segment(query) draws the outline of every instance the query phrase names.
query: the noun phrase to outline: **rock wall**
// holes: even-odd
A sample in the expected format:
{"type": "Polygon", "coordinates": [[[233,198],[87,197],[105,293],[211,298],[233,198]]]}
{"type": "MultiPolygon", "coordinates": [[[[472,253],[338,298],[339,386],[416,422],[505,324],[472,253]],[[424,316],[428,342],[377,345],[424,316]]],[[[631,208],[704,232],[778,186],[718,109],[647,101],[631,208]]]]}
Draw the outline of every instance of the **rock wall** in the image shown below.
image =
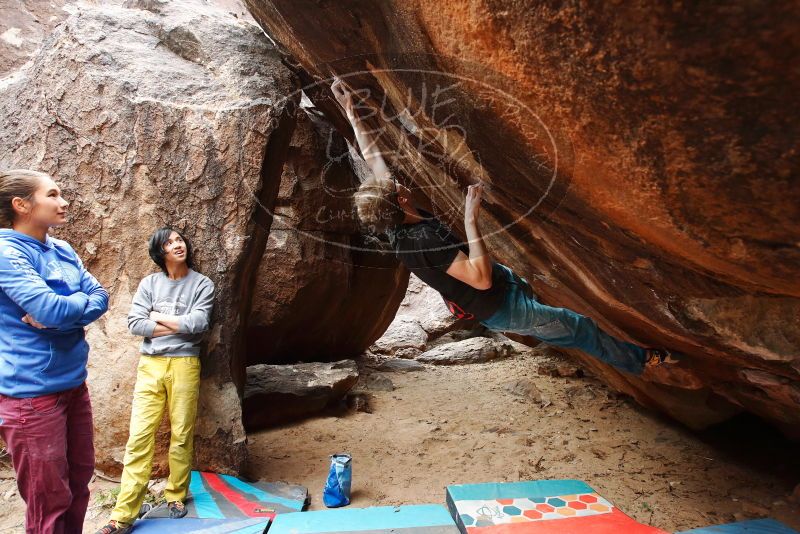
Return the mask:
{"type": "Polygon", "coordinates": [[[408,271],[397,263],[393,254],[377,254],[381,243],[365,240],[355,216],[352,195],[359,182],[350,163],[348,147],[343,138],[313,111],[299,112],[274,210],[275,219],[256,276],[252,293],[253,305],[247,332],[248,365],[265,363],[326,362],[355,357],[374,342],[386,330],[403,298],[408,279],[408,271]]]}
{"type": "Polygon", "coordinates": [[[213,279],[217,289],[213,326],[202,362],[203,368],[196,442],[196,467],[233,473],[242,465],[246,452],[239,391],[244,382],[243,332],[250,305],[249,288],[264,247],[271,219],[265,209],[274,203],[293,128],[293,102],[286,99],[296,85],[267,38],[255,27],[204,1],[126,2],[130,6],[75,4],[74,14],[49,37],[31,64],[0,89],[0,167],[32,167],[53,174],[71,201],[69,224],[57,234],[71,242],[88,267],[111,292],[110,311],[88,331],[91,346],[89,381],[94,407],[98,466],[111,472],[119,469],[127,434],[139,342],[127,333],[126,314],[139,280],[156,268],[147,256],[146,241],[153,229],[168,223],[182,228],[196,245],[198,269],[213,279]]]}
{"type": "Polygon", "coordinates": [[[480,178],[488,187],[481,223],[493,254],[531,280],[544,303],[573,308],[598,320],[608,331],[647,346],[664,346],[687,353],[689,360],[682,370],[641,379],[623,375],[578,354],[613,386],[698,428],[745,409],[770,420],[790,434],[800,437],[800,284],[800,196],[797,143],[800,114],[795,95],[800,93],[798,5],[756,1],[674,7],[656,3],[523,3],[510,0],[460,0],[443,4],[418,0],[385,2],[288,0],[246,0],[252,15],[278,43],[307,87],[306,92],[344,133],[340,111],[325,97],[330,75],[339,74],[380,112],[365,119],[380,135],[379,145],[394,156],[393,167],[431,200],[438,215],[459,225],[464,187],[480,178]]]}
{"type": "Polygon", "coordinates": [[[33,0],[3,0],[0,4],[0,78],[14,72],[31,59],[41,43],[57,24],[65,19],[69,15],[63,6],[68,2],[64,0],[53,0],[45,2],[33,0]]]}
{"type": "Polygon", "coordinates": [[[392,322],[381,337],[369,349],[374,353],[405,358],[415,358],[429,348],[430,344],[449,332],[464,330],[486,330],[474,320],[457,320],[450,312],[440,294],[411,273],[405,295],[392,322]]]}

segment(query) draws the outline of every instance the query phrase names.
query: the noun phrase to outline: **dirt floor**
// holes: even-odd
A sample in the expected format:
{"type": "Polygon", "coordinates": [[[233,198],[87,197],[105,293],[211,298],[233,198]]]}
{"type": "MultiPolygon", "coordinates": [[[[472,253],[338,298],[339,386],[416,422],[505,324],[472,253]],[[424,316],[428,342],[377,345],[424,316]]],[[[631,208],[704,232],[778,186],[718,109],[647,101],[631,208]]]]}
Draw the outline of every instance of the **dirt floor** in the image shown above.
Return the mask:
{"type": "Polygon", "coordinates": [[[423,371],[404,373],[382,373],[394,383],[395,391],[371,391],[373,412],[318,418],[251,435],[249,475],[307,485],[312,496],[311,509],[319,509],[330,454],[342,451],[353,455],[353,507],[444,502],[447,484],[565,478],[582,479],[636,520],[671,532],[749,518],[770,516],[800,530],[800,506],[787,500],[800,478],[797,444],[788,443],[771,430],[755,424],[764,441],[754,440],[752,425],[743,424],[739,432],[724,430],[701,437],[622,398],[594,378],[542,376],[536,370],[563,361],[558,353],[547,349],[534,349],[508,360],[451,367],[428,367],[423,371]],[[541,393],[541,403],[519,395],[532,385],[541,393]]]}
{"type": "MultiPolygon", "coordinates": [[[[591,378],[542,376],[537,370],[564,363],[560,355],[547,349],[535,349],[506,360],[482,364],[428,368],[408,373],[376,373],[374,360],[363,361],[365,374],[383,375],[394,383],[394,391],[368,391],[371,413],[342,410],[279,428],[249,435],[250,460],[247,476],[307,485],[311,496],[311,509],[322,509],[321,496],[331,453],[348,452],[353,455],[353,507],[420,503],[444,503],[445,486],[455,483],[564,478],[582,479],[636,520],[671,531],[770,515],[800,531],[800,506],[788,499],[800,478],[798,448],[767,427],[745,418],[700,436],[643,409],[591,378]]],[[[0,532],[22,532],[23,506],[15,490],[13,471],[3,463],[0,479],[0,532]]],[[[92,532],[108,518],[111,483],[96,479],[85,532],[92,532]]]]}

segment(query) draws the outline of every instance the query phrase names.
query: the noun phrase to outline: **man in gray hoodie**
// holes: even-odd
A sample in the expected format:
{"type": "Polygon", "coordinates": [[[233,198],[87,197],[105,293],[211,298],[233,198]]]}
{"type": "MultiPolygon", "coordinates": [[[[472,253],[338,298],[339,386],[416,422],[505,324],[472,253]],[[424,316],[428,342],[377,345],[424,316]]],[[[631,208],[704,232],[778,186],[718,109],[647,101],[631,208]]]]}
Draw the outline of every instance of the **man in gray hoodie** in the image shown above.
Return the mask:
{"type": "Polygon", "coordinates": [[[192,269],[192,247],[180,232],[170,228],[161,228],[150,239],[150,256],[162,271],[145,277],[140,283],[132,302],[128,322],[130,333],[143,337],[134,393],[129,437],[126,447],[120,492],[109,523],[96,534],[123,534],[130,531],[142,505],[151,473],[156,431],[162,419],[164,408],[168,409],[171,431],[169,454],[169,476],[165,494],[171,518],[186,516],[184,502],[188,489],[192,465],[193,438],[200,379],[200,351],[205,332],[209,329],[213,304],[214,286],[210,279],[192,269]]]}

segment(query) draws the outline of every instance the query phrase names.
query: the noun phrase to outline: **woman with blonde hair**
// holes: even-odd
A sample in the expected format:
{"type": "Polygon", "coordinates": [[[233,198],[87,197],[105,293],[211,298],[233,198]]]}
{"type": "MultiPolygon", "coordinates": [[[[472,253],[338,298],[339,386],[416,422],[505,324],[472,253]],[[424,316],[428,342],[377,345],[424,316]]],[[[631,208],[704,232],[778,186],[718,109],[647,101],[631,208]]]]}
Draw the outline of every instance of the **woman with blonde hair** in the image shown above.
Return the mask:
{"type": "Polygon", "coordinates": [[[108,293],[85,268],[68,242],[48,236],[48,229],[66,224],[67,203],[58,186],[48,174],[22,169],[0,172],[0,363],[0,436],[5,442],[15,470],[20,494],[26,503],[26,533],[81,533],[89,498],[88,486],[94,470],[92,411],[86,383],[88,348],[83,328],[107,311],[108,293]]]}

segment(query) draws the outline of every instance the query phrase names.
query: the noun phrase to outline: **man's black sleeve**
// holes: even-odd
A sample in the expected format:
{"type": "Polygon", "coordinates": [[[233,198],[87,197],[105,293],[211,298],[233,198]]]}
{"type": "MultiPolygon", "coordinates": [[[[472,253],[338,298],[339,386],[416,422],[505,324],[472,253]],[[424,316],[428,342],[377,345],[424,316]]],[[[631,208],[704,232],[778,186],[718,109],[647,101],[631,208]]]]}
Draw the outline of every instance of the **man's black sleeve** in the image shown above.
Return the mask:
{"type": "Polygon", "coordinates": [[[421,242],[417,245],[423,247],[418,249],[423,258],[424,263],[426,267],[435,268],[443,271],[447,271],[457,256],[460,250],[459,245],[446,243],[437,239],[435,240],[428,240],[424,243],[421,242]]]}

